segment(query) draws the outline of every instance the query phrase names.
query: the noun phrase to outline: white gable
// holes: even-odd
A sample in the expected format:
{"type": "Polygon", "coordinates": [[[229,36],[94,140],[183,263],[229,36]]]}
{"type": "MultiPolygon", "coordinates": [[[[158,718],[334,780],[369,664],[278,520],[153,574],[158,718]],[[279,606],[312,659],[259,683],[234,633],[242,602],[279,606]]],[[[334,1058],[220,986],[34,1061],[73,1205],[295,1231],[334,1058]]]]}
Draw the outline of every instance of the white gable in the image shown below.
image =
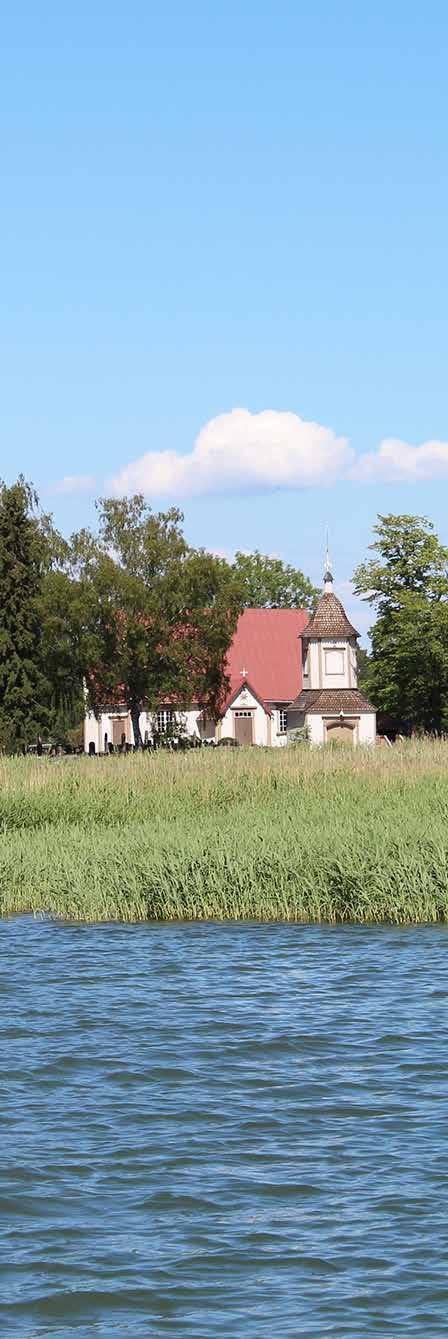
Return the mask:
{"type": "Polygon", "coordinates": [[[250,708],[253,709],[260,708],[261,705],[258,700],[247,686],[243,684],[237,695],[233,699],[230,705],[230,710],[250,708]]]}

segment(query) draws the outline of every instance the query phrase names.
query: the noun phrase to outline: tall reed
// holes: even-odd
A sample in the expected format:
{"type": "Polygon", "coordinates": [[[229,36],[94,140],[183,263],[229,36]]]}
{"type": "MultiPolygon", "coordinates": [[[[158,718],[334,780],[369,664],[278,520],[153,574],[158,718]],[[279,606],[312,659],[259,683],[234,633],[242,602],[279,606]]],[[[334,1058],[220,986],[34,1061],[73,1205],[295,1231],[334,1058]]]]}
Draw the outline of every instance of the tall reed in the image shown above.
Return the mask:
{"type": "Polygon", "coordinates": [[[0,912],[5,915],[28,911],[83,920],[111,920],[202,918],[414,922],[448,920],[448,743],[423,741],[395,746],[394,750],[314,751],[308,749],[217,751],[88,759],[0,759],[0,912]]]}

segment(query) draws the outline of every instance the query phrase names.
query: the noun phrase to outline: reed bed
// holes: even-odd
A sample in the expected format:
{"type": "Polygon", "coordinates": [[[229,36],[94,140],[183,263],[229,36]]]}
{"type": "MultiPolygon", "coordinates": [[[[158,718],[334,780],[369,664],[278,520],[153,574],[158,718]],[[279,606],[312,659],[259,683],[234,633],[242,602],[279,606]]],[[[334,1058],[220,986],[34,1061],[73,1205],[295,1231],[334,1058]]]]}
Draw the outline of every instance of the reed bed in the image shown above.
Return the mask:
{"type": "Polygon", "coordinates": [[[227,919],[415,923],[448,920],[448,741],[399,744],[392,750],[314,751],[303,748],[280,750],[200,751],[182,755],[163,753],[99,759],[0,759],[0,914],[31,912],[84,921],[113,920],[227,919]]]}

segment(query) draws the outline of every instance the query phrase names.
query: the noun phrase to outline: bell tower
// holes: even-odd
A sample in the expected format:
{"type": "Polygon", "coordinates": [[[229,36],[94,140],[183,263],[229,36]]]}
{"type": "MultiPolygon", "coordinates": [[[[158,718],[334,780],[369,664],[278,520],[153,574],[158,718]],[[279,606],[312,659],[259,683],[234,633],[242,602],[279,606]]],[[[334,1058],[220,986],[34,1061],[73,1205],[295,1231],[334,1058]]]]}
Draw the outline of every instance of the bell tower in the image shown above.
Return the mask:
{"type": "Polygon", "coordinates": [[[333,591],[333,575],[327,546],[322,593],[311,619],[301,635],[302,647],[303,690],[288,710],[288,729],[306,726],[311,742],[321,744],[337,738],[345,743],[374,743],[376,735],[376,714],[374,706],[366,700],[357,688],[357,651],[358,633],[349,620],[342,604],[333,591]]]}

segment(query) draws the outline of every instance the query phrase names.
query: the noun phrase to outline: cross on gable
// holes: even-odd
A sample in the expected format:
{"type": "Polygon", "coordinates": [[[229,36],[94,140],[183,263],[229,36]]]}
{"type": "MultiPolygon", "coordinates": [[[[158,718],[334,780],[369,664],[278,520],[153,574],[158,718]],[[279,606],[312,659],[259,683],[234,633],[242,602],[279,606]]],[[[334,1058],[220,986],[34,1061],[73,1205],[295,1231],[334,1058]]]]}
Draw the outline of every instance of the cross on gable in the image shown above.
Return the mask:
{"type": "Polygon", "coordinates": [[[240,676],[244,678],[247,678],[248,674],[248,672],[244,667],[240,672],[240,676]]]}

